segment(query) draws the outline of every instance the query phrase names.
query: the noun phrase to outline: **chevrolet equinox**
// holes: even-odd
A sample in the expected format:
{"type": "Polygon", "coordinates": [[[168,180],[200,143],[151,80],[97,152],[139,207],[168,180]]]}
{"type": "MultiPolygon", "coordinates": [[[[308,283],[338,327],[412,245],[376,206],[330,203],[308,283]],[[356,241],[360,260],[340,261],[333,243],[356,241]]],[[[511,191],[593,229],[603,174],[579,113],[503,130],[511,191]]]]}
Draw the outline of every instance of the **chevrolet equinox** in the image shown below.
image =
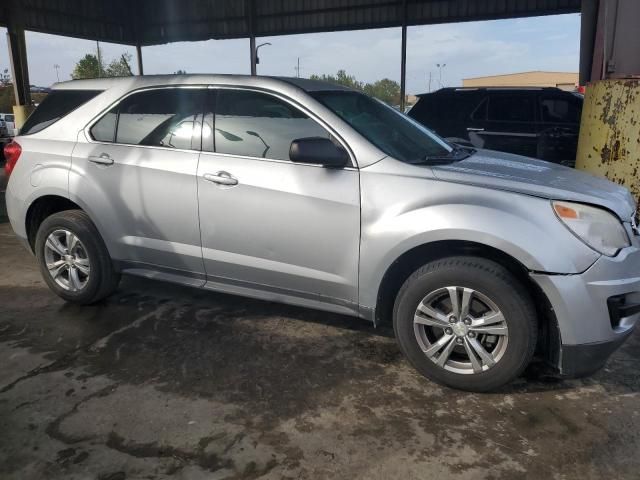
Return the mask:
{"type": "Polygon", "coordinates": [[[536,354],[566,375],[585,375],[599,368],[632,331],[640,312],[640,239],[635,217],[636,203],[625,187],[552,163],[504,153],[452,145],[395,109],[354,90],[312,80],[218,75],[179,75],[73,81],[57,84],[5,150],[9,180],[5,198],[13,231],[35,256],[47,285],[66,301],[90,305],[115,291],[121,274],[137,275],[207,289],[358,316],[373,322],[392,321],[398,344],[410,363],[424,376],[446,385],[472,391],[494,390],[518,376],[536,354]]]}

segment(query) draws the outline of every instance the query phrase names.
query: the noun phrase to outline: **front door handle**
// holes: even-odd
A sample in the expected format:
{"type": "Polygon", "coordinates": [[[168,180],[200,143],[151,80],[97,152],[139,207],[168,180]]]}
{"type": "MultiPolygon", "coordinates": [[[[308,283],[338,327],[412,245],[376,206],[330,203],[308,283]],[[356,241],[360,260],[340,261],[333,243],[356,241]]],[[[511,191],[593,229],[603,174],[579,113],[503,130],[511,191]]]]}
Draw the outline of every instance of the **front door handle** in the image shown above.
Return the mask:
{"type": "Polygon", "coordinates": [[[233,186],[238,184],[238,180],[227,172],[223,171],[219,171],[218,173],[212,174],[207,173],[202,176],[207,181],[220,185],[233,186]]]}
{"type": "Polygon", "coordinates": [[[486,130],[483,128],[467,127],[467,131],[470,132],[483,132],[486,130]]]}
{"type": "Polygon", "coordinates": [[[98,156],[90,156],[89,155],[88,160],[93,163],[103,165],[111,165],[115,162],[114,161],[107,153],[102,153],[98,156]]]}

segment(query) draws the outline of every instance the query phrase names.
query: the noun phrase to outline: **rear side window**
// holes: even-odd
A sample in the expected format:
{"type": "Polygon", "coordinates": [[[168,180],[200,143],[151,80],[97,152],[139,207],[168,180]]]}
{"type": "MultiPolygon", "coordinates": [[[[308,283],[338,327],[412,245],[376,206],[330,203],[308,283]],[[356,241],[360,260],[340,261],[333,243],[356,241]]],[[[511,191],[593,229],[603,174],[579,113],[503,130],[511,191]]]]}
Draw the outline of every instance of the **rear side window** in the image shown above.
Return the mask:
{"type": "Polygon", "coordinates": [[[101,118],[91,129],[91,135],[94,140],[105,142],[113,142],[121,144],[153,146],[182,149],[200,149],[201,114],[204,100],[204,90],[200,89],[174,88],[153,90],[136,93],[128,97],[101,118]]]}
{"type": "Polygon", "coordinates": [[[534,97],[530,95],[506,94],[501,95],[493,95],[489,98],[488,109],[488,121],[513,122],[535,122],[535,106],[534,97]]]}
{"type": "Polygon", "coordinates": [[[440,116],[439,105],[438,99],[433,95],[426,95],[419,98],[418,102],[414,105],[408,113],[409,116],[419,121],[424,122],[432,121],[440,116]]]}
{"type": "Polygon", "coordinates": [[[102,91],[94,90],[55,90],[49,94],[29,117],[20,131],[21,136],[36,133],[42,130],[68,114],[99,94],[102,91]]]}

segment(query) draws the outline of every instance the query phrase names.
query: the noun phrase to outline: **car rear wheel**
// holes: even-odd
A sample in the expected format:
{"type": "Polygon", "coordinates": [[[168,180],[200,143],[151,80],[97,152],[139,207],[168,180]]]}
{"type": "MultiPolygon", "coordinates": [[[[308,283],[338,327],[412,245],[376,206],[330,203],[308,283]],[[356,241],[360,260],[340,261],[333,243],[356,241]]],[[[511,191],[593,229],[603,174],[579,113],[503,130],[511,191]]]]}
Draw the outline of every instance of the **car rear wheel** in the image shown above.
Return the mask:
{"type": "Polygon", "coordinates": [[[447,386],[470,391],[487,391],[494,390],[510,382],[522,372],[532,358],[537,338],[537,320],[531,299],[522,285],[509,271],[497,263],[477,257],[451,257],[429,263],[416,271],[406,280],[397,297],[394,309],[394,329],[400,347],[412,365],[426,377],[447,386]]]}
{"type": "Polygon", "coordinates": [[[82,304],[94,303],[110,295],[116,289],[121,276],[115,270],[105,245],[95,226],[84,212],[79,210],[68,210],[51,215],[43,221],[38,230],[35,244],[36,256],[42,276],[51,290],[66,301],[82,304]]]}

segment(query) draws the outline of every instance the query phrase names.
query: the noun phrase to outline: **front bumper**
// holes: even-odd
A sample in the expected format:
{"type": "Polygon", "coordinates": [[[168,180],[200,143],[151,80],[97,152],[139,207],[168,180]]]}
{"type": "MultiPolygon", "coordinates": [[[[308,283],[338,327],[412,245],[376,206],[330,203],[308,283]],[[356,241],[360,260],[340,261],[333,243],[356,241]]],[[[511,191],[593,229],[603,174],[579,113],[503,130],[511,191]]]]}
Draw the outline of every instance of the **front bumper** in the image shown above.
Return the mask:
{"type": "Polygon", "coordinates": [[[572,376],[578,376],[588,374],[602,367],[608,358],[631,334],[640,317],[640,311],[636,308],[617,308],[621,303],[630,306],[640,303],[640,248],[636,245],[622,250],[615,258],[602,256],[588,269],[581,274],[566,275],[550,274],[530,274],[532,278],[547,296],[558,324],[561,341],[558,364],[561,373],[572,376]]]}

